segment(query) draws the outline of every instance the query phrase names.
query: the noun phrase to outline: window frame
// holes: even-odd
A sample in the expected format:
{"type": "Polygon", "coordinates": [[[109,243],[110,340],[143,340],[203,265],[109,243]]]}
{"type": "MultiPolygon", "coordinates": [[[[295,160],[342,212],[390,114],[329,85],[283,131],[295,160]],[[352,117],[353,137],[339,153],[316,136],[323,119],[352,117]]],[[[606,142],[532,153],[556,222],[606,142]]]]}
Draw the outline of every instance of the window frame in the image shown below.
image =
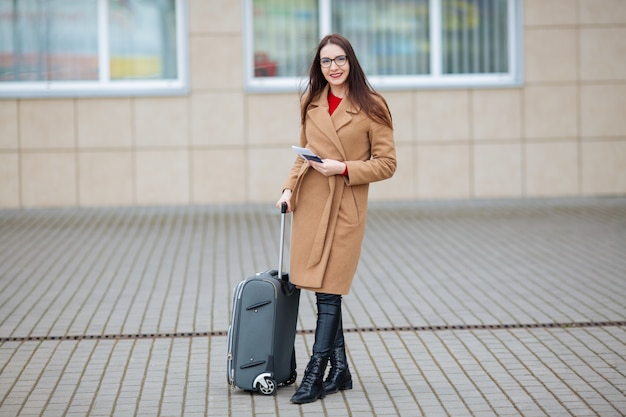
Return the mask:
{"type": "MultiPolygon", "coordinates": [[[[99,65],[99,71],[98,80],[80,81],[62,81],[0,82],[0,98],[77,98],[84,97],[155,96],[184,95],[189,92],[189,77],[187,0],[175,0],[176,16],[176,45],[177,79],[145,80],[110,80],[109,65],[99,65]]],[[[97,0],[98,18],[98,62],[109,62],[108,9],[108,0],[97,0]]]]}
{"type": "MultiPolygon", "coordinates": [[[[521,0],[507,0],[508,14],[508,48],[509,72],[499,74],[442,74],[442,0],[429,0],[430,37],[431,41],[430,56],[431,74],[425,75],[397,76],[387,76],[367,74],[369,82],[378,90],[407,90],[430,89],[461,88],[518,87],[523,85],[523,6],[521,0]]],[[[306,83],[306,74],[302,77],[254,77],[253,0],[243,0],[244,16],[244,82],[247,92],[290,92],[303,90],[306,83]]],[[[332,0],[318,0],[319,39],[332,31],[331,22],[332,0]]]]}

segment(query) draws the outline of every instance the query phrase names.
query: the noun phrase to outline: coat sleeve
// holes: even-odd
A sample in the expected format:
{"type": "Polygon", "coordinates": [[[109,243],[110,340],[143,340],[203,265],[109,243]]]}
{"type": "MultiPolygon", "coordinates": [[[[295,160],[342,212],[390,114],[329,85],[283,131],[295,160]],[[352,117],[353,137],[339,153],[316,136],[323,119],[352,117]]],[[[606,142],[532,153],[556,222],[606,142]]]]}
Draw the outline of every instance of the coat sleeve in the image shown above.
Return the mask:
{"type": "MultiPolygon", "coordinates": [[[[283,190],[288,189],[293,191],[297,181],[300,171],[301,173],[302,166],[305,161],[303,158],[298,155],[296,155],[295,159],[287,179],[283,186],[283,190]]],[[[306,147],[306,139],[304,129],[302,126],[301,130],[299,144],[300,147],[306,147]]]]}
{"type": "Polygon", "coordinates": [[[376,121],[372,121],[368,133],[370,144],[370,150],[371,156],[369,160],[363,161],[346,161],[348,168],[348,176],[346,179],[348,186],[360,185],[383,180],[390,178],[395,172],[397,165],[393,129],[376,121]]]}

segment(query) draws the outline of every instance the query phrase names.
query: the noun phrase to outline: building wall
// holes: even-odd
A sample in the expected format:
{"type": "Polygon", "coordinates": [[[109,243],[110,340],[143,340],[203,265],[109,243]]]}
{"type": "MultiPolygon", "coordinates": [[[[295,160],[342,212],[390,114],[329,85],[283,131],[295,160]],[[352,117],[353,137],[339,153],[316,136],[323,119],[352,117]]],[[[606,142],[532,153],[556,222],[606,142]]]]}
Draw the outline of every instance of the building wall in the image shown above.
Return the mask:
{"type": "MultiPolygon", "coordinates": [[[[241,2],[229,0],[189,0],[189,36],[191,93],[186,97],[0,100],[0,207],[27,207],[272,202],[277,199],[294,156],[289,145],[296,143],[299,133],[298,94],[247,94],[243,87],[241,2]]],[[[399,167],[394,179],[372,185],[372,200],[508,198],[626,194],[626,0],[524,0],[524,40],[525,84],[522,88],[398,91],[385,91],[394,118],[399,167]]]]}

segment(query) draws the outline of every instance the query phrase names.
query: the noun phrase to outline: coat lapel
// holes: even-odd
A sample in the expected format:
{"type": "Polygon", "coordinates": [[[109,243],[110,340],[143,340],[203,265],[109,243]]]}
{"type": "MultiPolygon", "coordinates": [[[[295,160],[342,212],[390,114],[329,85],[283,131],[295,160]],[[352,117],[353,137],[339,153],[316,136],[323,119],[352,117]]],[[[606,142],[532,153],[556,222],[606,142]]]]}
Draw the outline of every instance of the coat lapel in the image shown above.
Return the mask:
{"type": "Polygon", "coordinates": [[[347,99],[344,99],[339,105],[331,117],[334,126],[335,132],[349,123],[352,119],[353,115],[356,111],[353,107],[351,102],[347,99]]]}
{"type": "Polygon", "coordinates": [[[328,104],[320,101],[322,100],[318,100],[311,104],[316,106],[308,112],[311,121],[325,136],[332,140],[335,138],[338,140],[337,134],[333,123],[328,111],[328,104]]]}
{"type": "Polygon", "coordinates": [[[317,99],[311,103],[311,108],[308,112],[310,119],[315,125],[334,145],[345,159],[346,156],[338,135],[337,131],[351,121],[353,116],[357,111],[348,100],[343,100],[335,111],[332,116],[329,114],[328,97],[329,87],[327,86],[317,99]]]}

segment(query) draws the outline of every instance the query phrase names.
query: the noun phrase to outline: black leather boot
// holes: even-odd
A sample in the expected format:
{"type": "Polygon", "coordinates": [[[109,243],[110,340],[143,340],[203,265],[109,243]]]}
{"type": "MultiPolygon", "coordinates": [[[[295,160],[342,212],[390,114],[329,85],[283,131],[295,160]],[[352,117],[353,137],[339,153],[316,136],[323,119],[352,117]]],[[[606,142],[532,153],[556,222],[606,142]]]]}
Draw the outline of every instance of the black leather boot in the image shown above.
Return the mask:
{"type": "Polygon", "coordinates": [[[332,394],[337,392],[340,390],[347,390],[352,389],[352,380],[348,365],[345,349],[345,343],[341,320],[340,323],[335,341],[334,347],[330,356],[330,361],[331,369],[324,383],[324,386],[326,394],[332,394]]]}
{"type": "Polygon", "coordinates": [[[328,359],[318,354],[314,354],[311,358],[307,366],[301,383],[297,391],[291,398],[291,403],[300,404],[313,402],[319,399],[324,398],[325,394],[323,380],[328,359]]]}
{"type": "Polygon", "coordinates": [[[341,317],[341,296],[339,295],[316,293],[318,313],[315,336],[315,340],[313,348],[313,354],[307,366],[301,383],[298,389],[291,399],[292,403],[300,404],[312,402],[325,397],[324,382],[325,372],[331,352],[334,346],[341,317]]]}

